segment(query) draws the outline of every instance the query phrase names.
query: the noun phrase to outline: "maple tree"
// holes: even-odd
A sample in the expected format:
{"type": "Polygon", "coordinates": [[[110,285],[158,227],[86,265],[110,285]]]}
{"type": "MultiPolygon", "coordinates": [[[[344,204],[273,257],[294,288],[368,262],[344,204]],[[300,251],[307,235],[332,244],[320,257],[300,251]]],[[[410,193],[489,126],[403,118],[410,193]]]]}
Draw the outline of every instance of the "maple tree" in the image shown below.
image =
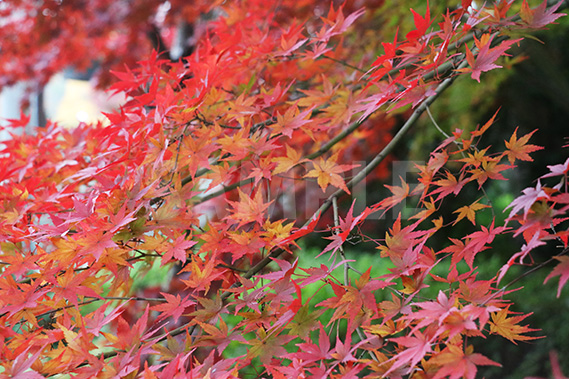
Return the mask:
{"type": "Polygon", "coordinates": [[[25,115],[3,128],[12,134],[1,146],[0,283],[0,376],[36,378],[66,374],[76,377],[174,378],[292,377],[371,378],[475,378],[479,366],[500,365],[474,349],[472,340],[500,336],[514,343],[541,337],[514,309],[507,296],[522,277],[503,283],[512,265],[533,264],[530,252],[542,245],[560,246],[557,255],[530,270],[557,262],[545,281],[559,278],[558,297],[569,277],[567,215],[569,208],[567,180],[569,160],[554,166],[510,204],[506,221],[481,222],[478,213],[495,211],[483,188],[541,148],[516,130],[500,149],[486,145],[483,137],[498,115],[472,130],[454,129],[417,169],[418,185],[387,185],[390,195],[373,204],[359,204],[354,189],[359,183],[387,177],[387,158],[417,120],[456,79],[482,81],[486,72],[502,67],[500,61],[526,35],[559,19],[561,2],[543,2],[532,8],[527,2],[501,1],[481,9],[466,0],[435,17],[428,4],[423,13],[412,9],[413,26],[396,32],[388,42],[377,39],[378,16],[389,5],[382,1],[347,1],[342,5],[319,1],[278,1],[146,2],[45,2],[11,1],[2,11],[3,52],[7,58],[0,66],[2,85],[35,76],[40,86],[55,72],[70,65],[82,69],[99,59],[104,82],[129,98],[119,111],[105,115],[109,122],[66,129],[51,121],[32,136],[16,133],[29,122],[25,115]],[[346,256],[344,245],[355,236],[366,240],[363,227],[407,200],[416,204],[412,215],[398,214],[382,239],[371,239],[384,273],[375,276],[370,267],[360,271],[346,256]],[[525,242],[493,277],[481,278],[475,262],[498,237],[511,238],[521,235],[525,242]],[[297,245],[309,235],[323,237],[327,244],[318,254],[330,258],[327,264],[301,266],[297,245]],[[195,38],[183,59],[168,59],[174,25],[193,26],[195,38]],[[441,211],[468,186],[481,195],[451,210],[452,220],[441,211]],[[158,287],[136,287],[143,277],[161,269],[168,272],[158,287]],[[449,233],[461,221],[474,227],[462,235],[449,233]],[[397,111],[406,118],[400,126],[391,115],[397,111]],[[344,212],[342,201],[352,205],[344,212]]]}

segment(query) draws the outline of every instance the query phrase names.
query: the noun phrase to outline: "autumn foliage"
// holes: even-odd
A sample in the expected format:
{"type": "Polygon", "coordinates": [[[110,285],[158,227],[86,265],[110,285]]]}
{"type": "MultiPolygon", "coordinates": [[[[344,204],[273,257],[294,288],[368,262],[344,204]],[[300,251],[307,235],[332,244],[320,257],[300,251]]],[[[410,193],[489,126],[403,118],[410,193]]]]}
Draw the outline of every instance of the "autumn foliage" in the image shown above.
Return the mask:
{"type": "Polygon", "coordinates": [[[12,137],[2,143],[0,155],[0,376],[37,379],[62,374],[83,378],[232,378],[254,376],[266,378],[475,378],[479,366],[499,364],[473,349],[472,340],[502,337],[515,343],[541,337],[507,299],[514,287],[503,279],[512,265],[533,264],[531,251],[547,243],[559,251],[547,280],[559,280],[559,294],[569,277],[567,214],[569,209],[568,160],[553,167],[509,205],[506,223],[499,223],[484,188],[540,149],[516,129],[502,146],[489,146],[483,138],[499,113],[484,124],[440,135],[439,146],[418,166],[417,185],[390,183],[388,196],[372,204],[359,203],[355,186],[388,177],[388,157],[419,117],[456,79],[484,81],[485,72],[499,68],[522,38],[560,18],[559,2],[537,4],[502,0],[478,10],[467,0],[441,14],[411,10],[411,27],[384,31],[385,1],[347,1],[342,5],[313,0],[168,2],[169,11],[159,21],[160,2],[131,1],[127,13],[113,1],[9,1],[11,17],[3,7],[2,42],[1,84],[36,77],[39,86],[63,67],[85,68],[98,60],[100,82],[129,98],[119,111],[106,115],[109,122],[66,129],[52,122],[32,136],[18,133],[28,122],[25,115],[4,128],[12,137]],[[386,268],[381,276],[356,269],[344,254],[344,245],[355,238],[367,240],[366,230],[405,200],[414,204],[413,214],[397,214],[388,230],[375,232],[376,262],[386,268]],[[490,250],[495,239],[522,236],[525,242],[493,277],[480,278],[476,257],[490,250]],[[181,20],[195,27],[193,47],[183,59],[168,59],[172,28],[181,20]],[[300,266],[298,245],[309,236],[326,241],[319,254],[330,258],[327,264],[300,266]],[[160,287],[142,288],[137,284],[156,267],[169,268],[160,287]],[[443,208],[468,188],[480,194],[443,216],[443,208]],[[471,223],[471,233],[451,234],[458,223],[471,223]],[[159,44],[149,42],[148,35],[160,28],[159,44]],[[480,223],[479,211],[492,215],[490,223],[480,223]],[[428,295],[431,286],[442,289],[434,296],[428,295]]]}

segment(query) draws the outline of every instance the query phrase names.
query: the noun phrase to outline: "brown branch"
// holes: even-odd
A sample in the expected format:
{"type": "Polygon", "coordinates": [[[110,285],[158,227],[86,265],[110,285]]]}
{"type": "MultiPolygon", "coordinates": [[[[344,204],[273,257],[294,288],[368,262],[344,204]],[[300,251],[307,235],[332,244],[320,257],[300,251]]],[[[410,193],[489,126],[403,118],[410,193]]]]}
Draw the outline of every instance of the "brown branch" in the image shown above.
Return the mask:
{"type": "MultiPolygon", "coordinates": [[[[87,305],[97,301],[111,300],[126,301],[132,301],[161,302],[167,302],[167,299],[163,298],[156,298],[134,297],[127,297],[105,296],[99,298],[91,296],[84,296],[84,298],[89,300],[84,301],[77,304],[79,306],[87,305]]],[[[53,314],[63,310],[71,308],[76,306],[75,304],[71,304],[66,306],[60,307],[34,316],[37,318],[39,318],[53,314]]],[[[26,321],[22,320],[13,324],[11,327],[14,327],[22,324],[26,321]]]]}

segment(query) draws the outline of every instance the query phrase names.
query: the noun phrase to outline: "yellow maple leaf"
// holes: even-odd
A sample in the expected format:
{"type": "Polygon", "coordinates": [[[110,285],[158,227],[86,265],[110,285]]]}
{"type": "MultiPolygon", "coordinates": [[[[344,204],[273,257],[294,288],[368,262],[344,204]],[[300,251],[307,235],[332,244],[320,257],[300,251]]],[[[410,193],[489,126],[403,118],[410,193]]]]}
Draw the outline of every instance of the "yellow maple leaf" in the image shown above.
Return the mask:
{"type": "Polygon", "coordinates": [[[415,219],[424,220],[427,218],[437,210],[436,206],[432,199],[428,200],[430,201],[424,201],[423,203],[424,209],[409,218],[410,219],[415,219]]]}
{"type": "Polygon", "coordinates": [[[461,207],[452,213],[459,213],[459,214],[453,224],[454,225],[465,217],[473,223],[473,225],[476,225],[475,219],[475,215],[476,211],[489,207],[489,205],[481,204],[477,203],[480,199],[470,205],[461,207]]]}
{"type": "Polygon", "coordinates": [[[526,325],[522,326],[517,324],[532,314],[518,316],[508,317],[509,312],[509,306],[497,312],[491,314],[492,321],[489,322],[490,326],[490,333],[498,334],[516,344],[515,340],[522,341],[537,339],[543,337],[536,337],[523,335],[521,334],[540,330],[530,328],[526,325]]]}

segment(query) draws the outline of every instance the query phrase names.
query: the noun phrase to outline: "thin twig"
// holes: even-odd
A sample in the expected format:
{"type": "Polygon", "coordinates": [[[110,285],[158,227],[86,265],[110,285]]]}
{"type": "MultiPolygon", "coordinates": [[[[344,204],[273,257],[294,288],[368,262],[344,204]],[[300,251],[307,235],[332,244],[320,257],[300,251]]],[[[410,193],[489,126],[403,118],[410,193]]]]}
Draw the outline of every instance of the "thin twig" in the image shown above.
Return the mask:
{"type": "MultiPolygon", "coordinates": [[[[344,265],[344,285],[349,285],[349,274],[348,276],[350,266],[346,259],[346,256],[342,245],[340,245],[339,248],[340,253],[344,262],[343,267],[344,265]]],[[[338,211],[337,198],[333,196],[332,200],[333,208],[334,225],[335,227],[334,234],[339,235],[339,216],[338,211]]]]}
{"type": "Polygon", "coordinates": [[[560,253],[541,263],[520,275],[502,287],[500,292],[504,293],[506,289],[510,287],[517,282],[537,271],[546,266],[552,262],[558,257],[560,257],[568,254],[569,252],[569,248],[566,248],[560,253]]]}
{"type": "MultiPolygon", "coordinates": [[[[346,258],[345,252],[342,245],[339,246],[339,251],[341,255],[344,262],[343,264],[344,268],[344,285],[346,286],[350,285],[349,276],[349,270],[353,269],[349,263],[346,258]]],[[[334,233],[339,235],[339,214],[338,212],[337,197],[332,197],[334,223],[335,229],[334,233]]],[[[360,326],[356,327],[356,331],[361,341],[365,341],[366,337],[360,326]]],[[[377,361],[377,357],[370,351],[368,353],[373,360],[377,361]]]]}
{"type": "Polygon", "coordinates": [[[445,132],[442,129],[438,124],[434,118],[431,112],[430,113],[430,109],[427,105],[426,110],[426,111],[431,121],[439,132],[446,138],[450,138],[450,136],[445,132]]]}
{"type": "Polygon", "coordinates": [[[338,63],[347,67],[365,74],[366,72],[366,71],[362,69],[352,65],[348,63],[329,56],[327,55],[321,55],[322,58],[325,58],[337,63],[338,63]]]}

